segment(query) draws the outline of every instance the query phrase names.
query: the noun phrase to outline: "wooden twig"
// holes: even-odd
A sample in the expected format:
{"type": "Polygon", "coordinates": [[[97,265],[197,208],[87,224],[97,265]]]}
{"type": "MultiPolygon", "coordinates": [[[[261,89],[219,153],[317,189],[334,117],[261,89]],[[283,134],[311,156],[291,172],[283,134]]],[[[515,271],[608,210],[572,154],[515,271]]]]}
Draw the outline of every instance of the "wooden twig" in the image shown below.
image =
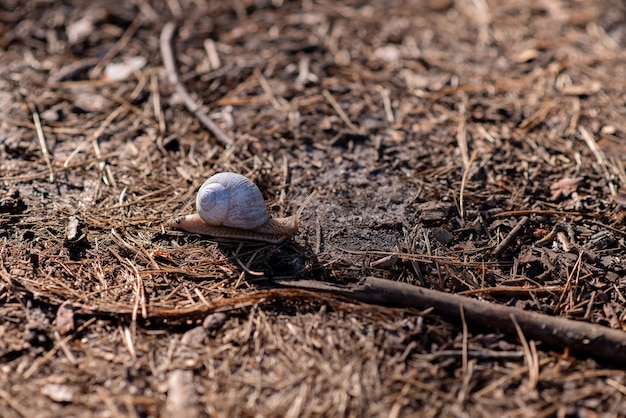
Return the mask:
{"type": "Polygon", "coordinates": [[[83,324],[77,328],[75,332],[64,337],[57,342],[52,349],[42,356],[37,358],[27,370],[23,374],[24,379],[28,379],[36,370],[48,361],[54,357],[63,344],[67,344],[71,339],[76,338],[76,334],[77,335],[97,320],[97,318],[93,317],[88,320],[83,324]]]}
{"type": "MultiPolygon", "coordinates": [[[[458,148],[459,148],[463,164],[466,172],[469,170],[470,163],[469,162],[469,147],[467,141],[467,131],[466,122],[464,114],[464,111],[461,111],[461,114],[458,119],[457,138],[458,148]]],[[[466,108],[463,105],[462,109],[466,108]]]]}
{"type": "Polygon", "coordinates": [[[367,303],[398,308],[432,309],[432,313],[461,323],[461,305],[468,325],[480,328],[485,328],[517,336],[518,332],[511,318],[514,318],[527,339],[541,342],[549,346],[562,349],[568,349],[572,352],[606,361],[626,362],[626,332],[624,332],[599,325],[531,312],[487,302],[483,302],[470,298],[393,281],[367,277],[358,284],[343,286],[308,280],[274,280],[280,285],[312,291],[326,292],[367,303]]]}
{"type": "Polygon", "coordinates": [[[27,417],[32,416],[32,413],[22,408],[19,401],[15,397],[15,396],[4,390],[0,389],[0,399],[4,400],[10,408],[12,408],[19,416],[23,417],[27,417]]]}
{"type": "Polygon", "coordinates": [[[599,147],[589,131],[582,127],[579,127],[579,131],[583,139],[595,157],[597,162],[601,167],[609,188],[611,195],[615,195],[617,191],[615,186],[611,180],[611,175],[608,169],[609,165],[610,165],[606,157],[603,152],[599,147]]]}
{"type": "Polygon", "coordinates": [[[459,310],[462,328],[462,372],[464,376],[468,374],[468,328],[467,323],[465,318],[464,309],[463,305],[460,305],[459,310]]]}
{"type": "Polygon", "coordinates": [[[94,145],[110,124],[122,113],[127,110],[127,105],[121,105],[108,115],[106,119],[101,124],[92,134],[75,148],[66,159],[63,165],[64,168],[69,167],[70,163],[84,147],[91,143],[96,153],[96,158],[102,163],[102,154],[100,153],[99,146],[94,145]]]}
{"type": "Polygon", "coordinates": [[[352,132],[363,135],[365,133],[361,129],[357,128],[350,120],[339,104],[328,90],[324,89],[322,92],[323,95],[333,108],[341,119],[352,132]]]}
{"type": "Polygon", "coordinates": [[[382,98],[384,111],[385,111],[386,118],[388,123],[392,124],[395,122],[395,118],[390,97],[390,93],[388,89],[383,88],[382,86],[378,86],[378,90],[382,98]]]}
{"type": "Polygon", "coordinates": [[[501,255],[511,244],[516,237],[520,234],[525,226],[529,220],[529,216],[523,216],[516,225],[509,233],[497,246],[492,252],[492,256],[497,257],[501,255]]]}
{"type": "Polygon", "coordinates": [[[500,212],[493,215],[492,216],[496,218],[515,216],[538,215],[563,216],[578,216],[585,215],[581,212],[551,210],[528,209],[530,210],[517,210],[500,212]]]}
{"type": "Polygon", "coordinates": [[[106,64],[124,48],[132,38],[136,32],[141,26],[142,22],[142,15],[138,15],[131,24],[125,32],[112,48],[108,50],[108,51],[105,55],[89,73],[90,78],[94,79],[100,75],[106,64]]]}
{"type": "Polygon", "coordinates": [[[220,68],[222,64],[218,54],[215,41],[212,39],[206,39],[204,42],[204,47],[207,54],[209,65],[210,70],[216,70],[220,68]]]}
{"type": "Polygon", "coordinates": [[[555,294],[564,290],[565,286],[545,286],[537,287],[517,286],[497,285],[499,286],[471,289],[459,292],[458,294],[468,296],[468,295],[483,294],[488,294],[493,296],[508,297],[522,297],[532,295],[540,295],[555,294]]]}
{"type": "Polygon", "coordinates": [[[36,129],[36,134],[42,153],[44,160],[45,161],[49,171],[49,182],[52,183],[54,182],[54,170],[52,164],[51,157],[48,149],[47,148],[45,136],[43,130],[39,113],[35,105],[29,101],[26,102],[32,114],[33,120],[34,125],[36,129]]]}
{"type": "Polygon", "coordinates": [[[532,339],[529,343],[525,336],[514,315],[510,315],[510,319],[514,326],[522,345],[525,359],[529,374],[529,385],[530,389],[535,389],[539,379],[539,362],[536,347],[532,339]]]}
{"type": "Polygon", "coordinates": [[[477,150],[474,150],[465,165],[459,195],[459,209],[460,215],[463,220],[464,217],[464,194],[465,188],[469,174],[470,169],[477,155],[477,150]]]}
{"type": "Polygon", "coordinates": [[[197,104],[187,91],[182,83],[179,79],[176,69],[175,59],[172,48],[172,38],[176,28],[174,23],[168,22],[164,27],[161,33],[160,42],[160,48],[164,64],[168,74],[169,81],[174,87],[177,93],[182,99],[187,109],[195,115],[198,119],[215,137],[221,143],[226,146],[230,146],[234,145],[234,141],[225,133],[202,111],[201,106],[197,104]]]}

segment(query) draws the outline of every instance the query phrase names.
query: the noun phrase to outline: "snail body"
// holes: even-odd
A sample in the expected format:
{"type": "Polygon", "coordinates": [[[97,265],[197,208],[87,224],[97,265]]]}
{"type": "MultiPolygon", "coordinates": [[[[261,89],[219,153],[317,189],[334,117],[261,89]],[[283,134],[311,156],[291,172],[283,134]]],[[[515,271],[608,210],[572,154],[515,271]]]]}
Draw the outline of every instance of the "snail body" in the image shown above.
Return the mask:
{"type": "Polygon", "coordinates": [[[293,236],[298,230],[297,215],[284,218],[271,218],[268,214],[263,196],[257,186],[245,176],[236,173],[224,172],[214,175],[204,182],[196,195],[196,207],[197,213],[178,217],[169,223],[170,227],[183,230],[192,233],[236,240],[256,241],[276,244],[280,244],[293,236]]]}

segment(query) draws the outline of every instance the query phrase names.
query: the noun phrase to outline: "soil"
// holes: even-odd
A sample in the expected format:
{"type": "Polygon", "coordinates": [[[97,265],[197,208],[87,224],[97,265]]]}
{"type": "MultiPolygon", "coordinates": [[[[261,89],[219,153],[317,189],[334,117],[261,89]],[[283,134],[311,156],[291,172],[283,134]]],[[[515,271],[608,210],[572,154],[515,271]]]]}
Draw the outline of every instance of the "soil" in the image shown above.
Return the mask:
{"type": "Polygon", "coordinates": [[[448,321],[429,312],[368,304],[328,294],[278,286],[276,279],[311,280],[347,285],[372,276],[619,330],[626,330],[626,193],[626,94],[626,6],[619,0],[594,1],[388,0],[334,2],[325,0],[150,1],[2,0],[0,9],[0,415],[4,417],[127,416],[133,417],[272,416],[626,416],[626,375],[623,364],[571,353],[568,346],[551,347],[518,334],[494,332],[471,323],[448,321]],[[222,170],[245,174],[259,186],[273,216],[289,216],[301,209],[299,234],[283,245],[226,241],[174,231],[166,225],[174,216],[194,212],[194,194],[207,177],[222,170]],[[180,81],[206,116],[234,142],[226,146],[186,108],[163,63],[161,32],[168,21],[178,28],[172,41],[180,81]]]}

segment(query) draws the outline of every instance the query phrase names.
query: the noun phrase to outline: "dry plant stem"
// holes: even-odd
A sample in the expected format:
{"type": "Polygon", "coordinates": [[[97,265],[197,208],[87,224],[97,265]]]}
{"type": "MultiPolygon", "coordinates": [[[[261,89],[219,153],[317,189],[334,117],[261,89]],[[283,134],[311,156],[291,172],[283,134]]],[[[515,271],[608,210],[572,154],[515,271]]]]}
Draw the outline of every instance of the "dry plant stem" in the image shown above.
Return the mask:
{"type": "Polygon", "coordinates": [[[480,301],[465,297],[388,280],[367,277],[358,284],[343,286],[308,280],[276,280],[277,284],[314,291],[328,292],[367,303],[398,308],[431,309],[434,314],[459,322],[461,318],[460,310],[462,305],[465,319],[468,325],[480,328],[486,328],[512,335],[519,335],[512,318],[513,317],[528,340],[540,341],[549,346],[567,349],[574,353],[606,361],[626,362],[626,333],[595,324],[570,320],[480,301]]]}
{"type": "Polygon", "coordinates": [[[546,210],[531,209],[529,210],[522,210],[506,211],[497,213],[492,216],[496,218],[514,216],[539,215],[566,216],[580,216],[585,214],[578,212],[568,211],[546,210]]]}
{"type": "Polygon", "coordinates": [[[33,415],[29,411],[25,411],[19,403],[14,400],[14,396],[4,390],[0,389],[0,399],[4,400],[7,404],[11,408],[21,417],[28,417],[33,415]]]}
{"type": "Polygon", "coordinates": [[[57,352],[63,344],[67,344],[71,339],[76,337],[76,336],[90,325],[98,319],[96,318],[91,318],[83,324],[73,333],[66,336],[57,342],[51,350],[43,356],[38,358],[23,374],[25,379],[27,379],[40,367],[52,358],[57,352]]]}
{"type": "Polygon", "coordinates": [[[464,217],[464,194],[465,188],[469,174],[470,169],[477,155],[477,150],[474,150],[471,155],[466,165],[463,173],[459,196],[459,201],[460,213],[462,220],[464,217]]]}
{"type": "Polygon", "coordinates": [[[122,36],[113,47],[106,54],[89,73],[90,78],[94,79],[99,76],[102,72],[107,63],[125,47],[134,35],[139,28],[141,27],[142,21],[141,15],[138,15],[134,20],[129,27],[122,36]]]}
{"type": "Polygon", "coordinates": [[[464,112],[462,111],[458,119],[457,140],[458,145],[462,159],[463,164],[465,168],[465,172],[469,170],[469,149],[467,141],[467,131],[466,122],[464,116],[464,112]]]}
{"type": "Polygon", "coordinates": [[[164,27],[161,33],[160,42],[160,46],[164,64],[167,71],[170,83],[174,86],[177,93],[182,99],[187,109],[195,115],[198,119],[216,138],[220,142],[226,146],[230,146],[234,145],[234,141],[219,128],[206,114],[202,112],[201,108],[193,99],[180,81],[176,69],[174,56],[171,44],[173,35],[176,28],[174,24],[169,21],[164,27]]]}
{"type": "Polygon", "coordinates": [[[530,344],[524,334],[515,317],[515,315],[511,314],[510,319],[514,326],[522,345],[529,374],[529,386],[531,389],[535,389],[539,379],[539,365],[537,353],[534,341],[530,340],[530,344]]]}
{"type": "Polygon", "coordinates": [[[523,216],[516,225],[510,232],[497,246],[491,254],[495,257],[500,256],[511,244],[516,237],[520,234],[525,226],[529,220],[529,216],[523,216]]]}
{"type": "Polygon", "coordinates": [[[54,172],[51,160],[51,157],[46,145],[45,136],[43,130],[39,113],[35,105],[31,102],[27,102],[29,108],[32,114],[34,125],[36,129],[37,138],[41,149],[43,157],[45,161],[49,171],[49,182],[52,183],[54,182],[54,172]]]}
{"type": "Polygon", "coordinates": [[[608,169],[609,165],[605,155],[599,147],[589,131],[582,127],[579,127],[579,131],[582,137],[586,144],[594,155],[597,162],[601,167],[609,188],[611,195],[615,195],[617,191],[614,185],[611,180],[611,176],[608,169]]]}
{"type": "Polygon", "coordinates": [[[339,104],[328,90],[324,89],[322,93],[324,97],[331,105],[338,115],[343,121],[350,130],[357,134],[363,134],[363,131],[356,127],[350,120],[339,104]]]}
{"type": "Polygon", "coordinates": [[[100,137],[113,121],[125,111],[127,110],[127,105],[122,105],[115,109],[111,114],[110,113],[107,117],[97,129],[83,142],[76,147],[70,154],[65,161],[63,165],[64,168],[68,168],[70,163],[78,154],[82,149],[82,148],[91,143],[94,148],[97,152],[96,156],[99,161],[102,161],[102,156],[97,145],[95,145],[100,137]]]}
{"type": "Polygon", "coordinates": [[[463,305],[460,305],[459,310],[461,320],[463,336],[462,334],[462,367],[463,375],[468,375],[468,330],[467,323],[465,318],[464,309],[463,305]]]}
{"type": "Polygon", "coordinates": [[[531,295],[540,295],[553,294],[564,291],[565,287],[563,286],[553,286],[531,287],[510,286],[500,285],[499,286],[471,289],[460,292],[457,294],[466,295],[471,295],[484,293],[496,296],[509,297],[517,297],[531,295]]]}

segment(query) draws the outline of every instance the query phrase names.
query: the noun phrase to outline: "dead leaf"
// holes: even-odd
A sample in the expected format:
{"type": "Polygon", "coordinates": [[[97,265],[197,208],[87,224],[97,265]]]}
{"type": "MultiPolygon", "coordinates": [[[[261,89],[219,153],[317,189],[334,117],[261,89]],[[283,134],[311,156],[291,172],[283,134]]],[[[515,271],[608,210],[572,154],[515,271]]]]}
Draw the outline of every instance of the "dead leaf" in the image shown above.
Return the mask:
{"type": "Polygon", "coordinates": [[[142,69],[147,64],[147,59],[141,56],[128,57],[124,62],[109,63],[104,70],[105,79],[109,81],[119,81],[124,80],[131,76],[134,73],[142,69]]]}
{"type": "Polygon", "coordinates": [[[550,188],[552,192],[550,199],[552,201],[556,200],[562,196],[566,197],[577,190],[577,186],[583,179],[583,177],[578,177],[574,178],[564,177],[564,178],[552,184],[550,188]]]}

